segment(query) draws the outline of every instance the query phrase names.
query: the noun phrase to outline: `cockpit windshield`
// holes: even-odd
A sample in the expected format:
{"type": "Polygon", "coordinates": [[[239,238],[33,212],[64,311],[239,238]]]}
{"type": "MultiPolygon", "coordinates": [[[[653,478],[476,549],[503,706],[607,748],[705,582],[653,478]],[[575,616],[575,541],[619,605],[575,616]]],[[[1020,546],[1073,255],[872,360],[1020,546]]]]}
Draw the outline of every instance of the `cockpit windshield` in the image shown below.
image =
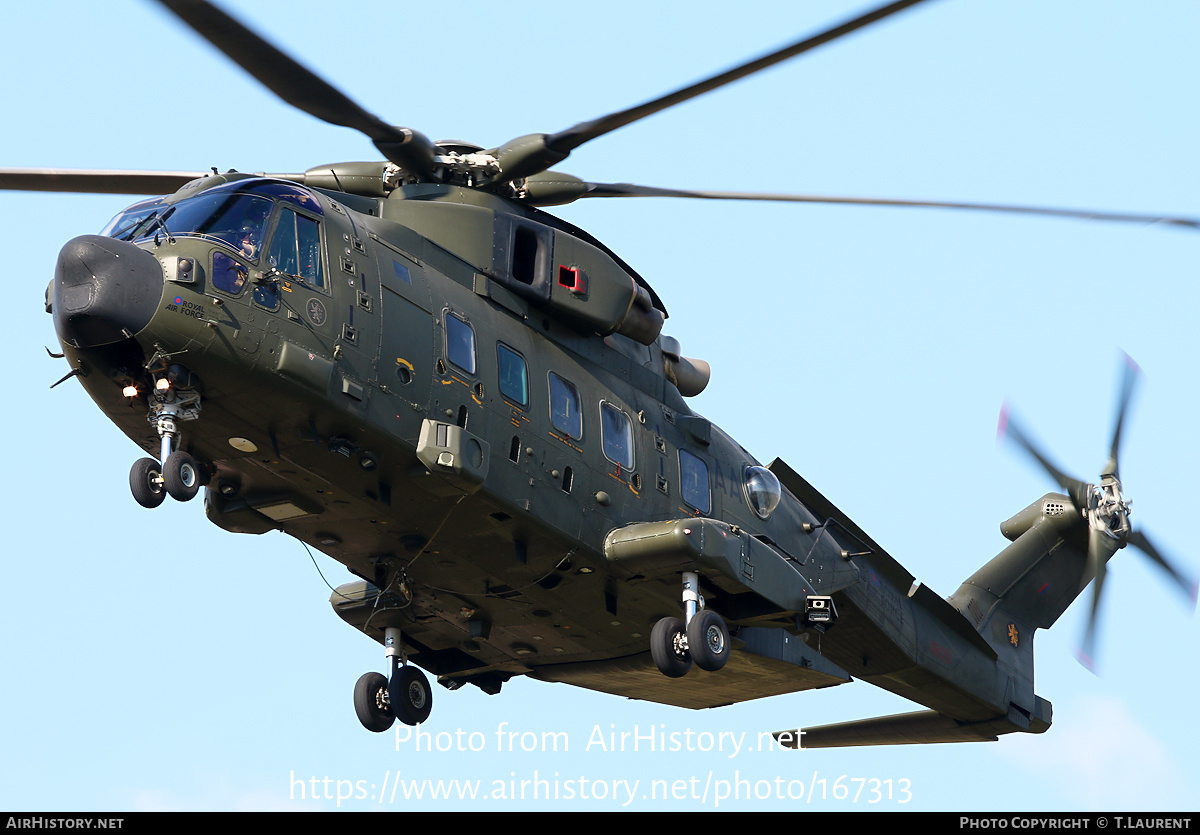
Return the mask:
{"type": "Polygon", "coordinates": [[[257,259],[263,241],[266,224],[273,205],[271,200],[260,196],[232,193],[202,194],[169,206],[160,206],[144,215],[141,220],[123,216],[114,222],[112,236],[124,240],[139,240],[157,233],[175,236],[185,235],[213,238],[227,244],[252,261],[257,259]]]}
{"type": "Polygon", "coordinates": [[[143,240],[159,235],[164,237],[195,236],[215,239],[229,246],[251,262],[259,259],[274,202],[272,198],[286,201],[321,214],[317,198],[305,189],[290,184],[259,180],[225,184],[172,204],[161,198],[139,202],[131,206],[110,221],[101,234],[127,241],[143,240]],[[259,190],[262,194],[246,193],[259,190]]]}

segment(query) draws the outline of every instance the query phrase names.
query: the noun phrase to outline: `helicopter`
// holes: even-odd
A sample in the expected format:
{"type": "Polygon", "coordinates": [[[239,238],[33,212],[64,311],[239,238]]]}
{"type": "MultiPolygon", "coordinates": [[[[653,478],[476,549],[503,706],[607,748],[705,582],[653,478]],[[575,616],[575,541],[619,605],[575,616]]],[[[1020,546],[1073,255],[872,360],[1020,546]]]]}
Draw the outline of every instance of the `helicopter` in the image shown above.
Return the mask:
{"type": "MultiPolygon", "coordinates": [[[[487,437],[471,432],[481,421],[474,409],[486,410],[487,397],[505,399],[512,410],[508,416],[518,424],[526,414],[528,422],[534,421],[550,422],[565,449],[586,453],[587,440],[601,443],[592,446],[590,452],[600,452],[605,456],[597,461],[608,461],[612,466],[612,472],[607,471],[607,465],[593,466],[591,475],[601,472],[630,495],[651,494],[646,459],[655,460],[653,453],[638,446],[634,450],[632,441],[606,439],[604,432],[607,430],[619,439],[638,433],[639,429],[659,417],[652,409],[635,409],[630,401],[631,396],[621,397],[616,392],[611,395],[611,401],[593,396],[586,412],[581,404],[576,406],[568,384],[579,386],[579,382],[548,368],[538,369],[548,375],[541,382],[547,390],[535,395],[522,391],[512,380],[524,379],[532,387],[533,374],[516,372],[507,384],[503,376],[484,382],[482,353],[467,352],[464,346],[471,344],[478,348],[485,340],[474,332],[477,324],[482,331],[479,313],[456,312],[453,308],[442,308],[440,323],[442,328],[441,345],[431,331],[425,336],[435,353],[442,352],[440,359],[445,361],[447,371],[440,381],[437,377],[429,376],[426,368],[419,374],[414,366],[418,363],[409,358],[411,351],[395,357],[396,365],[393,371],[395,381],[381,382],[382,376],[372,377],[371,356],[356,349],[360,334],[352,323],[341,322],[341,355],[335,349],[326,352],[302,351],[298,355],[292,346],[310,347],[297,341],[281,341],[277,347],[271,347],[270,319],[257,337],[254,335],[255,325],[239,328],[239,337],[244,330],[249,344],[258,341],[248,354],[259,354],[255,362],[265,362],[264,369],[274,362],[274,374],[305,387],[320,390],[319,379],[340,363],[354,370],[353,374],[341,372],[337,385],[341,387],[340,396],[367,406],[385,397],[378,393],[387,388],[434,382],[451,387],[450,389],[433,389],[434,391],[454,390],[461,397],[434,398],[437,399],[435,415],[429,424],[425,458],[418,452],[417,459],[424,468],[418,468],[416,462],[404,461],[407,466],[399,469],[424,483],[421,487],[437,499],[429,499],[430,505],[416,513],[418,516],[426,516],[426,509],[441,507],[447,512],[430,514],[438,521],[453,522],[452,528],[461,523],[458,505],[466,503],[462,508],[468,518],[489,517],[500,532],[514,518],[512,503],[498,505],[495,511],[480,514],[478,510],[468,510],[471,500],[480,490],[487,490],[487,480],[494,464],[489,462],[504,461],[506,452],[508,462],[519,467],[523,461],[540,461],[541,472],[533,471],[539,478],[547,475],[555,481],[559,493],[566,496],[576,495],[579,485],[574,481],[584,468],[566,463],[559,466],[545,463],[547,456],[540,448],[529,452],[530,447],[518,433],[504,438],[507,443],[489,442],[487,437]],[[567,405],[556,412],[552,405],[549,412],[535,415],[533,404],[548,400],[567,405]],[[466,470],[453,468],[464,456],[473,458],[466,470]],[[583,424],[577,431],[575,420],[581,417],[583,424]],[[278,359],[268,360],[268,355],[278,353],[278,359]],[[564,479],[570,479],[569,489],[564,489],[564,479]],[[449,456],[450,463],[442,463],[443,456],[449,456]],[[512,438],[519,438],[522,443],[512,443],[512,438]],[[487,464],[487,474],[479,472],[487,464]],[[458,393],[456,386],[461,386],[465,390],[458,393]],[[448,475],[437,475],[444,470],[448,475]],[[350,332],[343,330],[349,324],[350,332]],[[320,369],[313,371],[314,364],[320,369]],[[453,505],[453,511],[447,505],[453,505]]],[[[232,312],[236,299],[246,303],[246,309],[255,319],[277,313],[285,322],[299,323],[304,328],[321,328],[329,322],[328,297],[322,293],[313,294],[303,306],[289,303],[289,294],[301,292],[301,287],[311,290],[333,290],[333,247],[324,250],[327,258],[318,257],[303,269],[299,265],[303,259],[297,256],[294,266],[279,267],[281,256],[269,268],[258,269],[260,259],[252,257],[243,248],[241,257],[237,254],[242,245],[241,239],[234,240],[234,232],[244,232],[254,225],[239,217],[237,229],[221,230],[190,228],[187,213],[208,192],[209,197],[235,200],[242,197],[270,200],[278,213],[269,219],[277,236],[282,213],[286,210],[295,218],[297,239],[303,238],[301,217],[309,221],[325,223],[325,239],[330,240],[329,230],[336,228],[338,210],[332,207],[340,206],[344,217],[373,216],[366,204],[343,190],[347,182],[353,182],[363,169],[328,169],[332,182],[322,181],[322,186],[303,182],[300,187],[281,185],[279,182],[260,182],[258,178],[244,178],[236,175],[215,175],[213,178],[203,178],[193,187],[195,194],[176,195],[176,198],[157,202],[148,200],[132,209],[132,213],[122,216],[110,230],[118,240],[124,233],[151,251],[160,253],[188,244],[187,238],[205,237],[214,242],[213,257],[219,252],[228,261],[242,264],[245,271],[227,267],[224,278],[218,278],[218,266],[215,259],[210,267],[207,261],[202,264],[217,292],[185,297],[184,292],[190,282],[185,277],[190,268],[185,262],[194,256],[178,255],[178,261],[173,262],[175,273],[168,280],[174,283],[165,286],[179,288],[180,292],[172,300],[166,301],[168,313],[176,314],[177,327],[187,326],[196,330],[189,331],[183,342],[192,346],[190,353],[195,353],[197,344],[210,330],[219,336],[223,327],[234,327],[233,321],[221,318],[232,312]],[[315,264],[317,272],[310,271],[315,264]]],[[[605,285],[605,272],[597,264],[608,264],[605,258],[610,259],[620,271],[630,271],[610,252],[585,237],[580,230],[534,221],[533,225],[521,226],[521,222],[512,230],[511,250],[508,255],[508,272],[496,271],[495,275],[488,274],[486,267],[481,282],[472,271],[470,278],[459,276],[456,280],[459,287],[469,290],[471,301],[502,296],[504,288],[521,290],[515,283],[532,287],[538,280],[524,281],[530,271],[536,271],[536,265],[526,270],[528,264],[538,265],[541,255],[549,248],[538,236],[543,225],[554,230],[554,246],[557,247],[560,232],[570,239],[589,245],[602,254],[589,266],[554,265],[567,267],[555,276],[557,283],[548,282],[547,297],[536,299],[533,308],[522,307],[520,292],[516,300],[510,300],[506,315],[519,315],[535,321],[538,318],[531,310],[549,310],[540,323],[543,332],[559,335],[562,339],[573,339],[580,328],[611,329],[620,337],[648,348],[657,345],[662,354],[661,366],[676,378],[671,382],[682,396],[686,390],[697,394],[704,378],[703,364],[689,360],[673,345],[660,337],[656,329],[660,325],[653,314],[666,312],[647,285],[639,284],[638,289],[646,291],[646,299],[625,306],[642,314],[636,322],[617,321],[614,316],[597,323],[587,319],[590,314],[580,313],[572,305],[581,300],[603,299],[606,293],[615,292],[605,285]],[[561,327],[566,329],[566,335],[560,335],[556,330],[561,327]],[[559,293],[563,300],[556,301],[553,294],[559,293]],[[684,377],[690,374],[691,386],[684,377]],[[519,253],[528,254],[527,262],[519,253]],[[559,288],[565,288],[566,295],[559,288]]],[[[202,481],[212,485],[206,499],[211,518],[238,532],[252,532],[266,524],[259,516],[280,524],[286,530],[304,524],[294,520],[325,516],[327,509],[315,510],[314,504],[323,504],[325,493],[317,492],[318,499],[288,493],[287,485],[274,482],[269,477],[259,477],[256,469],[242,473],[237,467],[224,467],[225,460],[204,449],[202,440],[191,441],[192,435],[200,431],[208,405],[201,407],[193,429],[186,411],[183,414],[187,421],[181,421],[182,429],[179,431],[200,453],[199,459],[193,455],[175,470],[165,472],[154,470],[151,465],[142,464],[140,480],[135,478],[135,493],[144,503],[160,499],[164,491],[182,499],[202,481]]],[[[723,540],[735,535],[733,528],[747,531],[764,522],[762,510],[766,516],[780,520],[789,511],[793,514],[789,527],[803,531],[805,525],[811,526],[813,530],[824,529],[818,536],[828,534],[840,556],[842,552],[865,548],[878,556],[883,552],[834,507],[824,505],[814,491],[794,473],[781,467],[763,468],[751,459],[740,462],[721,477],[729,484],[745,484],[745,499],[735,491],[725,490],[721,496],[722,506],[729,506],[730,519],[722,524],[729,526],[704,530],[706,537],[720,535],[723,540]],[[811,519],[796,516],[801,505],[811,511],[818,510],[811,519]],[[736,472],[744,464],[747,472],[753,471],[748,481],[746,474],[736,472]],[[748,515],[751,512],[762,520],[760,523],[748,515]],[[778,486],[769,480],[774,476],[779,482],[778,486]]],[[[389,540],[382,536],[367,548],[354,544],[346,546],[351,537],[340,530],[327,530],[330,525],[310,519],[315,526],[309,534],[311,544],[326,551],[328,548],[344,555],[357,548],[360,552],[370,552],[368,557],[356,559],[351,569],[363,577],[361,584],[335,593],[334,608],[348,614],[353,607],[347,597],[358,603],[364,617],[370,619],[377,603],[388,602],[386,608],[394,607],[395,611],[405,612],[421,603],[417,599],[408,596],[413,588],[419,588],[417,567],[424,568],[427,554],[432,554],[431,540],[442,546],[444,549],[457,550],[438,537],[443,530],[437,529],[433,536],[416,530],[406,530],[395,537],[395,543],[389,542],[390,548],[380,548],[377,542],[389,540]],[[407,570],[397,573],[398,566],[413,565],[410,581],[407,570]],[[321,533],[328,542],[322,541],[321,533]]],[[[387,469],[396,465],[388,463],[389,455],[377,449],[387,449],[386,437],[372,436],[370,444],[353,432],[326,424],[326,418],[311,418],[289,427],[287,438],[283,438],[283,430],[267,432],[267,435],[253,440],[243,434],[229,436],[247,442],[254,450],[238,450],[249,455],[263,448],[274,454],[275,462],[297,456],[290,452],[288,456],[282,454],[288,446],[309,445],[301,448],[331,455],[326,461],[332,460],[338,464],[356,466],[358,469],[349,471],[373,486],[361,488],[363,495],[375,494],[372,500],[386,505],[384,492],[390,492],[393,503],[400,493],[408,494],[394,483],[399,477],[390,475],[388,479],[378,479],[379,468],[387,469]]],[[[189,409],[194,403],[211,402],[217,409],[221,396],[214,390],[214,375],[191,368],[186,354],[175,355],[171,345],[140,363],[108,364],[108,372],[118,371],[121,367],[127,373],[116,379],[111,373],[98,375],[90,370],[87,376],[77,375],[89,389],[97,383],[96,377],[108,377],[107,381],[101,381],[110,388],[121,382],[122,396],[126,400],[109,397],[109,403],[120,403],[124,429],[131,435],[139,435],[146,442],[145,414],[130,418],[130,398],[122,393],[126,388],[138,389],[131,399],[149,404],[159,396],[149,391],[165,378],[167,385],[162,391],[184,391],[183,397],[196,399],[188,401],[180,408],[189,409]]],[[[596,560],[596,553],[573,552],[571,547],[562,548],[563,542],[552,548],[538,540],[538,531],[513,535],[509,540],[512,561],[521,566],[536,566],[524,574],[534,587],[522,589],[510,585],[488,585],[483,592],[478,592],[486,600],[500,606],[506,595],[511,595],[509,600],[539,595],[558,599],[571,582],[583,582],[575,579],[605,572],[600,568],[604,563],[596,560]],[[554,551],[556,558],[552,560],[547,554],[554,551]],[[553,588],[543,588],[553,583],[553,588]]],[[[395,265],[390,279],[394,283],[390,288],[384,278],[382,269],[377,274],[377,285],[364,284],[370,279],[360,279],[362,266],[353,260],[362,254],[380,261],[383,249],[391,250],[380,238],[387,239],[386,234],[356,240],[342,239],[350,244],[349,260],[360,272],[342,266],[342,272],[352,277],[346,281],[359,279],[352,287],[371,286],[376,298],[362,299],[361,294],[351,308],[361,319],[373,314],[384,316],[380,311],[389,309],[387,292],[399,297],[404,294],[396,291],[409,287],[419,267],[425,274],[427,282],[430,273],[444,277],[452,268],[437,261],[437,256],[421,256],[414,261],[411,241],[393,262],[405,269],[398,269],[395,265]]],[[[540,668],[514,659],[452,670],[434,659],[439,651],[410,634],[409,641],[414,641],[390,657],[411,656],[417,663],[427,662],[447,684],[469,683],[498,689],[499,679],[516,672],[528,672],[523,667],[540,668]]],[[[730,440],[721,437],[717,429],[689,411],[685,401],[673,398],[669,404],[658,401],[662,420],[667,422],[665,405],[677,420],[674,431],[665,428],[667,423],[659,423],[660,433],[654,439],[655,445],[661,439],[669,451],[671,447],[684,448],[682,438],[691,438],[692,449],[712,448],[715,442],[726,451],[709,463],[734,453],[735,447],[730,440]]],[[[675,464],[678,469],[653,473],[667,482],[664,491],[656,484],[652,486],[671,501],[675,507],[687,512],[680,514],[684,519],[707,518],[706,513],[715,513],[714,490],[706,501],[698,485],[707,480],[697,477],[699,470],[689,463],[691,469],[686,474],[682,464],[675,464]]],[[[493,634],[499,635],[506,626],[486,616],[477,619],[479,612],[465,613],[473,607],[471,601],[460,601],[454,613],[461,619],[460,631],[470,636],[466,643],[474,645],[463,651],[488,653],[493,634]]],[[[743,631],[729,634],[710,618],[706,633],[712,646],[719,647],[718,656],[729,653],[730,660],[748,652],[744,647],[735,652],[729,652],[733,639],[743,640],[754,635],[755,627],[749,625],[751,619],[736,617],[731,614],[726,616],[736,624],[740,620],[743,631]]],[[[714,609],[703,610],[721,612],[726,596],[745,593],[721,588],[719,584],[731,579],[715,569],[712,576],[702,572],[694,582],[702,582],[705,599],[714,609]]],[[[771,552],[788,549],[783,538],[770,533],[751,534],[751,538],[744,540],[747,548],[768,548],[753,560],[757,565],[759,558],[766,559],[769,572],[772,564],[771,552]]],[[[610,490],[592,490],[589,494],[598,506],[586,512],[593,516],[588,522],[611,516],[609,514],[617,514],[615,518],[629,519],[628,513],[602,510],[613,505],[605,504],[598,494],[605,493],[611,502],[629,499],[624,493],[610,492],[610,490]]],[[[614,567],[625,568],[619,553],[621,548],[631,546],[640,537],[649,535],[646,530],[625,531],[634,539],[614,538],[611,543],[612,556],[607,556],[610,571],[614,567]]],[[[164,464],[174,451],[176,430],[164,429],[149,452],[159,454],[164,464]],[[173,442],[169,445],[162,444],[165,437],[173,442]]],[[[851,554],[848,558],[839,556],[844,562],[819,562],[823,568],[836,573],[836,570],[850,566],[852,562],[870,564],[870,553],[851,554]]],[[[839,635],[850,631],[845,621],[834,625],[825,636],[815,625],[822,621],[805,620],[810,624],[809,628],[823,635],[823,643],[834,646],[839,635]]],[[[682,662],[692,654],[681,650],[685,637],[692,646],[702,643],[682,634],[677,626],[672,634],[675,660],[682,662]]],[[[646,578],[645,569],[634,557],[627,557],[636,576],[622,578],[629,584],[656,582],[660,578],[646,578]]],[[[399,629],[399,635],[393,640],[403,646],[405,627],[383,627],[376,621],[365,625],[384,641],[388,640],[386,630],[399,629]]],[[[256,408],[264,395],[287,391],[277,380],[262,383],[262,388],[254,394],[256,408]]],[[[626,612],[621,600],[622,594],[608,590],[592,596],[603,599],[605,607],[609,607],[608,596],[615,598],[611,605],[617,612],[626,612]]],[[[88,240],[87,244],[101,249],[88,249],[85,256],[78,250],[70,256],[91,262],[107,243],[88,240]]],[[[496,220],[496,217],[508,217],[504,211],[487,206],[474,206],[466,196],[462,197],[465,203],[486,212],[491,212],[493,224],[504,223],[504,220],[496,220]]],[[[403,700],[392,696],[389,690],[386,700],[375,678],[376,707],[388,703],[402,704],[403,700]]],[[[257,240],[250,229],[252,239],[248,242],[252,249],[264,249],[266,226],[260,226],[257,240]]],[[[832,615],[833,604],[838,599],[834,596],[810,595],[808,587],[802,592],[816,602],[827,604],[832,615]]],[[[707,686],[718,687],[716,677],[697,685],[689,695],[674,698],[704,698],[698,692],[707,686]]],[[[432,691],[417,678],[415,686],[418,700],[429,700],[432,691]]],[[[68,354],[72,355],[72,371],[80,371],[79,346],[68,346],[68,354]]],[[[506,349],[519,358],[536,354],[534,347],[525,347],[525,353],[506,343],[506,349]]],[[[529,643],[515,651],[522,657],[537,656],[537,647],[529,643]]],[[[970,633],[953,633],[987,655],[986,648],[971,640],[970,633]]],[[[469,149],[464,143],[450,152],[469,155],[486,149],[469,149]]],[[[652,695],[672,683],[655,680],[648,691],[652,695]]],[[[597,550],[595,531],[586,536],[577,535],[580,542],[591,541],[591,548],[597,550]]],[[[778,617],[782,612],[762,612],[754,617],[769,622],[771,618],[778,617]]],[[[336,478],[325,477],[327,483],[342,485],[350,480],[338,475],[336,478]]],[[[60,318],[69,301],[56,297],[60,318]]],[[[320,466],[315,464],[299,464],[304,469],[320,473],[320,466]]],[[[517,363],[506,355],[498,355],[494,362],[517,363]]],[[[422,394],[408,400],[419,403],[434,396],[422,394]]],[[[423,319],[423,314],[410,313],[415,326],[411,330],[418,330],[416,320],[423,319]]],[[[840,674],[826,667],[822,673],[837,679],[840,674]]],[[[420,191],[420,183],[395,187],[420,191]]],[[[341,236],[352,235],[353,229],[342,226],[341,236]]],[[[666,558],[669,554],[659,551],[650,554],[655,558],[666,558]]],[[[77,342],[88,340],[79,334],[67,337],[77,342]]],[[[621,658],[646,654],[645,648],[621,658]]],[[[356,293],[371,295],[371,289],[358,289],[356,293]]],[[[704,661],[711,666],[721,659],[709,658],[704,661]]],[[[583,672],[581,682],[589,682],[589,673],[583,672]]],[[[651,644],[651,653],[665,644],[651,644]]],[[[702,451],[689,453],[704,460],[702,451]]],[[[629,347],[615,336],[611,341],[629,347]]],[[[411,226],[419,225],[419,220],[406,221],[411,226]]],[[[637,670],[634,675],[641,678],[645,670],[637,670]]],[[[409,623],[407,614],[401,616],[402,623],[409,623]]],[[[270,461],[258,461],[268,467],[274,466],[270,461]]],[[[831,580],[833,586],[844,580],[838,578],[831,580]]],[[[546,670],[543,674],[552,678],[555,674],[546,670]]],[[[787,628],[771,630],[786,634],[787,628]]],[[[314,183],[317,176],[325,176],[323,172],[314,173],[314,183]]],[[[658,665],[669,667],[670,659],[658,665]]],[[[163,426],[160,409],[158,427],[163,426]]],[[[579,377],[583,373],[575,369],[574,376],[579,377]]],[[[958,623],[946,613],[946,620],[958,623]]],[[[494,250],[496,246],[494,237],[490,246],[494,250]]],[[[561,501],[556,492],[549,495],[561,501]]],[[[608,482],[600,481],[601,486],[610,486],[608,482]]],[[[278,177],[264,178],[271,181],[279,180],[278,177]]],[[[257,222],[266,223],[266,218],[259,218],[257,222]]],[[[408,432],[410,440],[417,434],[408,432]]],[[[129,258],[136,257],[126,249],[129,258]]],[[[669,460],[669,452],[661,460],[669,460]]],[[[228,444],[237,450],[231,439],[228,444]]],[[[699,598],[691,599],[698,606],[699,598]]],[[[659,602],[658,607],[671,605],[659,602]]],[[[425,315],[433,311],[422,309],[425,315]]],[[[696,678],[684,678],[688,683],[696,678]]],[[[821,679],[824,683],[830,683],[830,679],[821,679]]],[[[493,338],[492,342],[498,346],[500,343],[493,338]]],[[[841,607],[844,618],[846,606],[841,607]]],[[[533,218],[542,218],[542,215],[532,215],[533,218]]],[[[435,584],[427,581],[427,588],[435,584]]],[[[501,577],[505,572],[494,572],[501,577]]],[[[399,669],[408,670],[408,664],[399,669]]],[[[606,613],[617,615],[605,608],[606,613]]],[[[895,577],[889,581],[896,585],[895,577]]],[[[726,671],[725,675],[733,673],[733,670],[726,671]]],[[[616,389],[612,383],[607,388],[616,389]]],[[[700,616],[693,612],[693,619],[700,616]]],[[[862,571],[856,566],[853,571],[862,571]]],[[[123,310],[129,306],[121,304],[123,310]]]]}

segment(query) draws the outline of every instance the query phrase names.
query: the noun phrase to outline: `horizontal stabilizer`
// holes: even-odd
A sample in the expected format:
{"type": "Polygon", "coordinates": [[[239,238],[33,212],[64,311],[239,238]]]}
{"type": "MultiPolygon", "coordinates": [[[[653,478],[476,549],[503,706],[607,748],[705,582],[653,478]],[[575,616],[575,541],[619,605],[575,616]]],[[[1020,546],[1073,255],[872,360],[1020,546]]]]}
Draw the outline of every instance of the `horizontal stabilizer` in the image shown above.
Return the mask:
{"type": "MultiPolygon", "coordinates": [[[[932,710],[914,712],[774,733],[776,740],[785,748],[823,748],[886,745],[997,741],[999,735],[1015,732],[1041,732],[1049,728],[1049,721],[1035,718],[1024,728],[1004,716],[982,722],[962,722],[932,710]]],[[[1039,699],[1048,717],[1050,704],[1039,699]]]]}

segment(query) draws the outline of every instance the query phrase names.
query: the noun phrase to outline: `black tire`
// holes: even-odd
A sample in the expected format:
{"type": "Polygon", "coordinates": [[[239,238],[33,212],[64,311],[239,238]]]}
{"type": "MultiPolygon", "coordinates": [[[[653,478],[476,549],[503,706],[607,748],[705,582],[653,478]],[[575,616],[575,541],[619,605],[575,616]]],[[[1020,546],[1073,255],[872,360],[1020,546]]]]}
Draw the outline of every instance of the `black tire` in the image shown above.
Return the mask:
{"type": "Polygon", "coordinates": [[[378,733],[388,730],[394,723],[395,715],[383,697],[387,693],[388,685],[386,677],[376,672],[369,672],[360,677],[355,686],[354,693],[354,707],[358,719],[367,730],[378,733]]]}
{"type": "Polygon", "coordinates": [[[181,450],[177,450],[169,455],[163,467],[164,484],[167,494],[176,500],[182,502],[188,501],[195,497],[201,485],[203,479],[199,465],[190,454],[181,450]]]}
{"type": "Polygon", "coordinates": [[[131,468],[129,479],[131,491],[136,501],[144,507],[152,509],[159,506],[164,500],[166,495],[161,478],[161,468],[156,460],[149,458],[143,458],[136,461],[131,468]]]}
{"type": "Polygon", "coordinates": [[[428,719],[432,708],[433,695],[428,679],[419,669],[411,665],[405,665],[397,670],[388,686],[389,696],[393,712],[398,720],[407,725],[419,725],[428,719]]]}
{"type": "Polygon", "coordinates": [[[668,677],[677,678],[684,676],[691,669],[693,661],[691,655],[684,646],[686,636],[683,622],[677,618],[668,617],[660,619],[654,626],[651,635],[651,653],[655,664],[661,673],[668,677]]]}
{"type": "Polygon", "coordinates": [[[731,648],[729,632],[722,618],[714,611],[705,609],[698,612],[687,626],[689,652],[696,665],[705,671],[717,671],[724,667],[729,657],[731,648]]]}

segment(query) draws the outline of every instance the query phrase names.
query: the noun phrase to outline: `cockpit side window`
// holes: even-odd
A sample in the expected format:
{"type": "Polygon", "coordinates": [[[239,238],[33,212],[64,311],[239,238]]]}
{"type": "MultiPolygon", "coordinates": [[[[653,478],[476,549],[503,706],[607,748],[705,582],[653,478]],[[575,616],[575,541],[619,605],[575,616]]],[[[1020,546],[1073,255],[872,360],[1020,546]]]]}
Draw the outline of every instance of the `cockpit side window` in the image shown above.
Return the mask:
{"type": "Polygon", "coordinates": [[[324,288],[324,276],[322,267],[320,229],[317,221],[282,207],[268,255],[268,262],[271,266],[288,275],[298,277],[313,287],[324,288]]]}
{"type": "Polygon", "coordinates": [[[215,251],[213,255],[212,284],[214,288],[232,295],[240,294],[249,276],[249,270],[242,264],[222,251],[215,251]]]}

